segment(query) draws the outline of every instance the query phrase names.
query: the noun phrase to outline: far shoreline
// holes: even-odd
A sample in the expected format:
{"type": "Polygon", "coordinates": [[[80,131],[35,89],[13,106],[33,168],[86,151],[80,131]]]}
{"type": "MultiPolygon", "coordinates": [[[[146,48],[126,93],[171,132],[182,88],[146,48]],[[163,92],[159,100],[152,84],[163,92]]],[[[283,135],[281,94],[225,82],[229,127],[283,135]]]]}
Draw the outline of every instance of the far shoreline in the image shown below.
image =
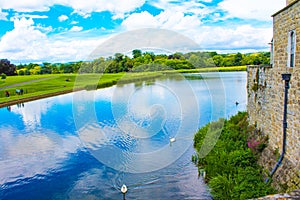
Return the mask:
{"type": "MultiPolygon", "coordinates": [[[[4,102],[0,102],[0,108],[16,105],[17,104],[29,102],[37,100],[61,95],[79,91],[86,90],[86,88],[79,88],[75,89],[68,89],[60,91],[53,92],[49,91],[49,93],[43,94],[39,94],[35,96],[25,97],[19,98],[21,99],[15,99],[4,102]]],[[[171,74],[175,72],[180,73],[197,73],[218,72],[235,72],[246,71],[247,66],[239,66],[237,67],[228,67],[208,68],[186,70],[166,71],[162,72],[166,74],[170,73],[171,74]]],[[[117,82],[113,82],[112,84],[98,86],[97,89],[100,89],[109,87],[113,86],[117,84],[117,82]]],[[[131,82],[129,79],[128,83],[135,81],[133,78],[131,82]]]]}

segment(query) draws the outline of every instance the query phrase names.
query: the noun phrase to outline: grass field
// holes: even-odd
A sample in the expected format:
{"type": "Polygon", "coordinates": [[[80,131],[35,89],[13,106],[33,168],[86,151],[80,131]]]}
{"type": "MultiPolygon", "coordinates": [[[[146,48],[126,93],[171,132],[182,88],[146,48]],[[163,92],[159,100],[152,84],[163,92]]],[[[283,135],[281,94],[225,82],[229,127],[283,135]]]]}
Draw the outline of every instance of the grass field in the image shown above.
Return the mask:
{"type": "Polygon", "coordinates": [[[159,72],[126,73],[106,74],[85,74],[81,75],[75,74],[55,74],[41,75],[19,76],[9,76],[5,79],[0,79],[0,107],[15,104],[22,101],[27,101],[70,92],[83,89],[90,90],[107,87],[117,84],[123,84],[131,82],[139,81],[143,81],[160,77],[164,76],[165,74],[180,73],[194,73],[198,72],[225,71],[246,71],[245,65],[240,67],[231,67],[209,68],[194,69],[188,70],[183,70],[159,72]],[[16,89],[23,89],[24,93],[23,95],[16,95],[16,89]],[[10,97],[5,97],[5,91],[8,91],[10,93],[10,97]]]}
{"type": "Polygon", "coordinates": [[[70,92],[83,89],[90,90],[107,87],[114,85],[118,83],[122,84],[131,82],[157,78],[163,76],[163,72],[150,72],[146,73],[127,73],[105,74],[86,74],[82,75],[72,74],[64,74],[42,75],[18,76],[9,76],[5,79],[0,81],[0,108],[9,104],[14,104],[22,101],[38,99],[41,98],[70,92]],[[16,89],[23,89],[24,93],[23,95],[16,94],[16,89]],[[10,93],[10,97],[5,97],[5,91],[8,91],[10,93]]]}

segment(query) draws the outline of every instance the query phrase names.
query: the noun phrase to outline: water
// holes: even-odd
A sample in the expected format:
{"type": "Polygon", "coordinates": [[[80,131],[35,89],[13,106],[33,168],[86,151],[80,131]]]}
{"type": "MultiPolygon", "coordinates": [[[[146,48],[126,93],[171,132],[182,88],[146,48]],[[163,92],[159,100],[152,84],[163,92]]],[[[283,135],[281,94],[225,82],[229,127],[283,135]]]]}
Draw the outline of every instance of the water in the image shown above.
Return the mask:
{"type": "Polygon", "coordinates": [[[0,199],[123,199],[120,188],[125,183],[128,188],[126,199],[211,199],[208,189],[202,178],[198,176],[197,168],[191,161],[191,157],[194,153],[192,141],[195,130],[207,123],[222,117],[226,118],[246,108],[246,72],[228,72],[223,73],[189,74],[184,78],[173,78],[119,86],[93,91],[83,91],[35,101],[0,109],[0,199]],[[170,138],[175,138],[176,142],[170,143],[170,138]],[[207,77],[199,80],[200,76],[207,77]]]}

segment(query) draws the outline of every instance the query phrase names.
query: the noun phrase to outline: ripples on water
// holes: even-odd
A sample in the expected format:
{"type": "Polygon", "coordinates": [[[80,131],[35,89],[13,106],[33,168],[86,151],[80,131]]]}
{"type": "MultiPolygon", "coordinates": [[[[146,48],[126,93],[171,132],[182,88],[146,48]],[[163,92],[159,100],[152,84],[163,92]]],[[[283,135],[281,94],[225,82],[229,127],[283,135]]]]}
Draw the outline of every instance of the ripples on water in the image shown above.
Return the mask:
{"type": "MultiPolygon", "coordinates": [[[[147,86],[145,90],[141,88],[131,96],[129,101],[117,105],[130,110],[129,120],[120,126],[121,122],[112,109],[111,95],[116,87],[99,90],[94,97],[97,120],[82,126],[79,121],[76,127],[74,121],[73,94],[69,94],[40,100],[20,105],[11,106],[10,110],[4,108],[0,109],[0,199],[123,199],[119,188],[125,183],[128,187],[127,199],[211,199],[210,195],[202,179],[198,177],[197,169],[191,161],[191,155],[195,153],[190,145],[181,157],[170,165],[166,166],[168,159],[164,154],[147,157],[147,153],[152,153],[165,147],[167,154],[176,156],[182,152],[181,146],[192,143],[192,138],[190,134],[179,133],[181,118],[191,111],[186,110],[182,113],[176,109],[180,104],[170,89],[170,84],[180,88],[181,81],[168,80],[157,82],[158,86],[153,85],[147,86]],[[132,166],[139,166],[138,169],[147,171],[145,167],[151,164],[155,167],[162,166],[159,170],[141,173],[135,173],[123,172],[130,170],[132,166]],[[127,126],[130,121],[138,127],[145,127],[135,132],[127,126]],[[117,148],[121,155],[104,154],[117,148]],[[176,142],[170,146],[169,137],[176,137],[176,142]],[[142,131],[145,135],[138,137],[137,133],[142,131]],[[151,88],[152,95],[147,94],[149,88],[151,88]],[[125,171],[119,171],[114,167],[119,167],[125,171]],[[124,134],[129,130],[130,134],[124,134]],[[160,129],[156,130],[159,125],[160,129]]],[[[221,106],[212,104],[207,89],[218,91],[218,86],[209,82],[215,74],[204,74],[211,77],[206,81],[194,79],[189,81],[197,100],[200,114],[199,127],[221,116],[234,114],[239,110],[245,110],[246,102],[246,75],[243,71],[239,73],[227,73],[222,75],[225,88],[224,102],[226,100],[226,108],[212,114],[212,110],[221,106]],[[233,103],[240,101],[239,108],[233,103]]],[[[122,92],[129,87],[134,87],[133,83],[118,89],[122,92]]],[[[89,116],[83,116],[82,123],[91,120],[89,116]]]]}

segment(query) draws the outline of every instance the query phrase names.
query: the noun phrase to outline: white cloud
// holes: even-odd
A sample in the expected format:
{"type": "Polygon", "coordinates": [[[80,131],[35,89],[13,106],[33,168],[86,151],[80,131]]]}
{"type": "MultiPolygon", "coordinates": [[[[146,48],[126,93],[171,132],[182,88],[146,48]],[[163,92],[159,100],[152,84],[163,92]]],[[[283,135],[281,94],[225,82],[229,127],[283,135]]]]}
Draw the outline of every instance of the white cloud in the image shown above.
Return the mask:
{"type": "Polygon", "coordinates": [[[148,3],[158,8],[160,8],[164,10],[172,10],[177,12],[181,12],[197,14],[201,14],[206,13],[203,11],[207,9],[205,5],[194,0],[189,1],[171,0],[156,0],[158,1],[154,1],[148,2],[148,3]]]}
{"type": "MultiPolygon", "coordinates": [[[[46,35],[45,30],[41,30],[42,28],[47,29],[52,29],[49,27],[42,27],[38,24],[37,26],[34,25],[34,21],[31,19],[22,18],[20,19],[14,19],[14,29],[8,32],[1,38],[0,43],[0,57],[7,58],[17,64],[27,62],[40,62],[44,61],[51,62],[61,62],[70,61],[85,60],[101,41],[101,39],[97,38],[86,38],[74,37],[74,35],[70,38],[68,31],[63,35],[58,35],[50,37],[46,35]]],[[[80,32],[72,32],[72,34],[77,34],[80,32]]],[[[80,30],[80,26],[79,28],[73,28],[75,29],[80,30]]]]}
{"type": "Polygon", "coordinates": [[[155,28],[166,29],[179,32],[190,38],[198,44],[200,48],[205,49],[262,49],[264,50],[268,48],[268,43],[272,37],[272,27],[268,28],[261,28],[248,25],[243,25],[235,27],[229,26],[209,26],[202,24],[198,17],[195,15],[185,15],[181,12],[177,11],[167,10],[158,15],[154,16],[147,12],[135,13],[129,16],[123,21],[122,25],[127,31],[142,28],[155,28]],[[146,24],[142,22],[147,22],[146,24]]]}
{"type": "Polygon", "coordinates": [[[69,24],[75,25],[73,24],[78,24],[80,22],[76,21],[73,21],[69,24]]]}
{"type": "Polygon", "coordinates": [[[41,0],[21,0],[23,1],[17,0],[2,0],[4,1],[0,1],[0,7],[3,9],[12,9],[19,12],[26,12],[43,11],[47,11],[49,10],[49,6],[53,5],[53,1],[41,0]]]}
{"type": "Polygon", "coordinates": [[[73,32],[78,32],[82,30],[84,28],[80,26],[74,26],[69,30],[73,32]]]}
{"type": "Polygon", "coordinates": [[[146,11],[139,13],[134,13],[132,14],[122,22],[122,26],[123,26],[128,30],[136,29],[141,28],[148,28],[152,27],[153,28],[157,28],[159,27],[159,23],[157,19],[148,12],[146,11]]]}
{"type": "Polygon", "coordinates": [[[60,2],[64,5],[72,7],[75,11],[72,13],[76,13],[86,18],[90,17],[90,13],[95,12],[109,11],[110,12],[114,15],[112,19],[124,18],[124,14],[133,11],[137,8],[141,7],[145,2],[145,0],[121,0],[123,1],[115,0],[108,1],[104,0],[97,0],[99,1],[93,0],[82,1],[80,0],[65,0],[64,2],[60,2]]]}
{"type": "Polygon", "coordinates": [[[209,15],[213,16],[215,12],[216,13],[221,12],[225,12],[226,16],[222,19],[232,18],[251,19],[255,19],[265,21],[272,21],[271,15],[285,6],[285,1],[283,0],[273,1],[275,0],[224,0],[219,3],[217,7],[208,7],[200,2],[211,2],[211,0],[203,0],[199,1],[193,0],[189,1],[171,0],[155,0],[148,3],[156,7],[166,10],[185,13],[191,13],[197,16],[201,20],[209,15]]]}
{"type": "Polygon", "coordinates": [[[86,11],[78,10],[74,10],[71,14],[71,15],[76,14],[77,14],[86,19],[87,17],[88,19],[91,15],[90,12],[92,11],[86,11]]]}
{"type": "Polygon", "coordinates": [[[0,7],[3,9],[12,9],[19,12],[26,12],[45,11],[49,11],[50,7],[56,4],[70,7],[74,9],[74,12],[84,17],[89,17],[92,12],[97,12],[108,11],[113,13],[115,19],[118,18],[123,18],[125,13],[133,11],[137,8],[141,7],[145,2],[145,0],[121,0],[123,1],[116,0],[112,0],[108,1],[104,0],[84,0],[86,1],[78,0],[21,0],[23,1],[15,0],[10,0],[8,1],[0,1],[0,7]]]}
{"type": "Polygon", "coordinates": [[[64,15],[62,15],[58,17],[58,19],[60,22],[64,21],[68,19],[68,16],[64,15]]]}
{"type": "Polygon", "coordinates": [[[196,15],[184,15],[184,13],[182,12],[177,11],[167,10],[156,16],[156,17],[161,25],[161,28],[169,29],[173,30],[178,31],[189,29],[196,29],[201,23],[199,19],[196,15]]]}
{"type": "Polygon", "coordinates": [[[19,14],[16,15],[12,18],[21,18],[25,17],[33,19],[45,19],[49,17],[45,15],[37,15],[25,14],[17,15],[19,14]]]}
{"type": "Polygon", "coordinates": [[[7,17],[8,13],[2,11],[2,9],[0,9],[0,20],[7,20],[7,17]]]}
{"type": "Polygon", "coordinates": [[[235,28],[229,27],[214,27],[204,26],[194,30],[189,30],[185,31],[185,35],[190,35],[192,39],[198,43],[202,48],[207,49],[207,48],[212,49],[268,49],[268,43],[272,37],[272,28],[257,28],[250,25],[243,25],[235,28]]]}
{"type": "Polygon", "coordinates": [[[36,28],[37,30],[41,30],[43,32],[48,33],[53,31],[54,30],[52,26],[44,26],[41,24],[37,24],[36,28]]]}
{"type": "MultiPolygon", "coordinates": [[[[112,0],[108,2],[104,0],[89,0],[85,1],[77,0],[23,0],[21,3],[16,0],[12,0],[4,2],[0,0],[0,7],[3,9],[12,9],[16,11],[36,11],[49,10],[50,6],[57,4],[72,7],[75,13],[84,17],[90,17],[92,12],[110,11],[113,15],[112,19],[123,18],[122,26],[123,30],[127,31],[142,28],[154,28],[172,30],[183,34],[199,44],[201,48],[218,49],[253,49],[265,48],[272,37],[272,27],[268,28],[258,28],[253,25],[243,25],[238,27],[228,26],[209,26],[204,24],[208,20],[217,21],[221,18],[226,19],[230,17],[235,17],[246,19],[271,20],[270,15],[284,6],[284,2],[268,0],[263,1],[253,0],[225,0],[218,4],[218,8],[209,8],[200,2],[210,2],[211,0],[190,1],[170,0],[155,0],[148,3],[164,10],[155,16],[146,11],[129,14],[131,12],[142,6],[146,0],[112,0]],[[224,11],[226,15],[221,14],[224,11]],[[204,18],[206,21],[202,22],[204,18]]],[[[25,15],[17,15],[11,19],[14,23],[14,29],[6,33],[0,40],[0,57],[5,57],[16,62],[17,60],[28,61],[65,61],[84,60],[93,49],[99,44],[100,40],[96,38],[84,38],[88,32],[83,32],[83,27],[78,26],[78,21],[72,21],[73,28],[59,28],[45,27],[40,24],[35,25],[33,19],[38,18],[45,18],[48,16],[31,15],[27,14],[25,15]],[[46,34],[54,30],[59,31],[61,34],[49,36],[46,34]]],[[[69,19],[67,15],[60,15],[57,20],[62,21],[69,19]]],[[[0,10],[0,19],[6,19],[7,13],[0,10]]],[[[90,30],[90,33],[96,30],[90,30]]]]}
{"type": "Polygon", "coordinates": [[[163,24],[162,28],[169,28],[178,30],[185,29],[184,27],[189,28],[193,28],[198,25],[202,23],[202,19],[207,18],[208,15],[213,15],[216,11],[211,8],[205,6],[205,5],[198,1],[193,0],[189,1],[171,0],[159,0],[155,1],[147,2],[156,7],[163,9],[163,10],[160,14],[155,16],[156,20],[158,20],[159,24],[163,24]]]}
{"type": "Polygon", "coordinates": [[[27,49],[29,55],[30,53],[33,58],[35,55],[37,50],[40,49],[39,44],[41,42],[47,37],[37,29],[36,31],[33,27],[34,21],[31,19],[25,19],[27,18],[16,19],[18,18],[14,19],[14,28],[13,30],[8,32],[1,38],[0,45],[0,52],[12,52],[16,53],[21,52],[27,49]]]}
{"type": "Polygon", "coordinates": [[[169,29],[173,30],[178,31],[189,29],[194,29],[200,26],[201,21],[194,15],[186,15],[182,12],[170,10],[166,10],[168,11],[161,12],[159,15],[155,16],[152,15],[146,11],[139,13],[133,13],[122,22],[122,26],[127,30],[131,30],[139,28],[158,28],[169,29]]]}
{"type": "Polygon", "coordinates": [[[270,21],[272,20],[271,15],[273,14],[285,6],[285,1],[281,0],[276,1],[272,0],[242,0],[244,1],[238,0],[224,0],[218,4],[219,8],[224,11],[228,13],[230,17],[235,17],[243,19],[254,19],[266,21],[270,21]]]}

